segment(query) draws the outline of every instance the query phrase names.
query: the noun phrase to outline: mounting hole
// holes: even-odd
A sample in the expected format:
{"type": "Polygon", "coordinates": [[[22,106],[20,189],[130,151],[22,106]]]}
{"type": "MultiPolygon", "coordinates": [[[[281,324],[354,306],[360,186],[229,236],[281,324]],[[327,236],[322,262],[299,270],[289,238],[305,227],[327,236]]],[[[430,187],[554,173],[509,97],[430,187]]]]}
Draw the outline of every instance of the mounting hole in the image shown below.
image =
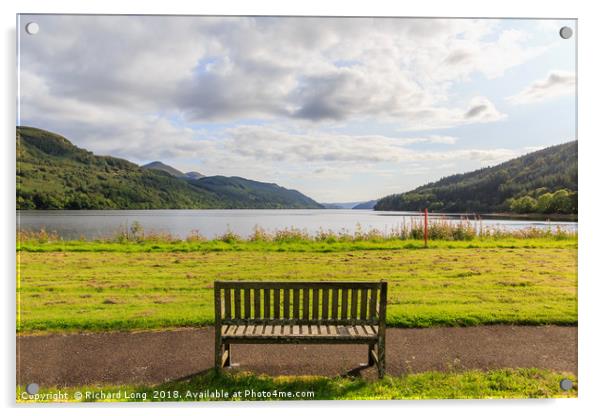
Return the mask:
{"type": "Polygon", "coordinates": [[[39,391],[39,385],[36,383],[31,383],[26,386],[26,390],[28,394],[33,395],[37,394],[39,391]]]}
{"type": "Polygon", "coordinates": [[[568,39],[572,37],[573,33],[573,29],[567,26],[565,26],[561,28],[559,32],[561,38],[566,39],[568,39]]]}
{"type": "Polygon", "coordinates": [[[30,22],[26,24],[25,29],[28,34],[33,35],[37,34],[39,31],[39,25],[35,22],[30,22]]]}
{"type": "Polygon", "coordinates": [[[560,388],[565,391],[566,391],[570,390],[573,386],[573,382],[571,380],[567,379],[562,379],[560,382],[560,388]]]}

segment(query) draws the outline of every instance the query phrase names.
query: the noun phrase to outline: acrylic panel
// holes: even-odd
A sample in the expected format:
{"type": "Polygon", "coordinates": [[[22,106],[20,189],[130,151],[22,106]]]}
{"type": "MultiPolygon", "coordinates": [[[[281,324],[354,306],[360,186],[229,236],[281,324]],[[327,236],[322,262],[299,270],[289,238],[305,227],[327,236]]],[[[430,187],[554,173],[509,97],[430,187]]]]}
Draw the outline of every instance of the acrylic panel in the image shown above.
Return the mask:
{"type": "Polygon", "coordinates": [[[571,19],[418,18],[376,17],[54,15],[17,15],[17,332],[17,402],[268,400],[352,400],[577,397],[577,20],[571,19]]]}

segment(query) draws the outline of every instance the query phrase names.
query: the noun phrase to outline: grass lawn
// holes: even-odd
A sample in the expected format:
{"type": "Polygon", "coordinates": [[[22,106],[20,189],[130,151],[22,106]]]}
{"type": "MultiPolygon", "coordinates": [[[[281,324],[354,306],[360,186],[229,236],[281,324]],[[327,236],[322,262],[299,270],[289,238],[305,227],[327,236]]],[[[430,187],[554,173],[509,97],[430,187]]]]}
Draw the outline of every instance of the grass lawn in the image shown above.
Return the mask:
{"type": "MultiPolygon", "coordinates": [[[[130,253],[145,252],[231,252],[248,251],[271,252],[338,252],[347,251],[424,249],[424,242],[420,240],[380,239],[374,241],[365,240],[355,241],[336,240],[330,241],[319,241],[301,238],[292,240],[274,241],[219,240],[197,241],[176,240],[172,241],[154,241],[150,239],[139,241],[100,241],[64,240],[41,242],[31,239],[18,242],[17,251],[26,252],[126,252],[130,253]]],[[[537,238],[516,238],[510,237],[461,240],[431,240],[428,244],[428,248],[548,248],[572,248],[577,249],[577,236],[554,238],[554,236],[537,238]]]]}
{"type": "Polygon", "coordinates": [[[28,241],[18,245],[18,332],[25,333],[34,331],[95,330],[120,330],[202,325],[213,323],[213,295],[212,284],[214,280],[385,280],[390,281],[388,303],[388,326],[426,327],[436,325],[521,324],[562,324],[573,325],[577,323],[577,238],[555,239],[551,238],[517,239],[508,238],[465,241],[433,241],[427,249],[422,249],[420,241],[302,242],[155,242],[127,243],[63,241],[43,243],[28,241]]]}
{"type": "MultiPolygon", "coordinates": [[[[41,395],[61,392],[63,396],[57,401],[146,401],[277,400],[362,400],[418,399],[517,398],[546,398],[577,397],[577,383],[575,375],[539,369],[505,369],[486,371],[474,370],[456,373],[428,372],[396,377],[387,376],[383,380],[368,381],[357,378],[333,378],[309,376],[291,376],[269,377],[247,373],[215,375],[212,371],[187,380],[170,382],[157,386],[88,386],[61,388],[45,388],[40,391],[41,395]],[[573,381],[573,388],[567,392],[560,389],[560,382],[564,377],[573,381]],[[77,399],[76,392],[82,393],[81,399],[77,399]],[[217,391],[221,396],[215,397],[217,391]]],[[[17,388],[17,401],[25,403],[35,400],[25,393],[23,385],[17,388]]],[[[36,401],[55,401],[51,397],[39,396],[36,401]]]]}

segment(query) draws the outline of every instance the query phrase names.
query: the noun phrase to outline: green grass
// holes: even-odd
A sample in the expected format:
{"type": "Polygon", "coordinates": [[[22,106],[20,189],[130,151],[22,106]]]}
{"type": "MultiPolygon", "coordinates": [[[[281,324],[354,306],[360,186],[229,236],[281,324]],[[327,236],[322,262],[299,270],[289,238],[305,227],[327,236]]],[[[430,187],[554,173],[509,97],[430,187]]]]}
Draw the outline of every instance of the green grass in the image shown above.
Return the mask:
{"type": "MultiPolygon", "coordinates": [[[[65,395],[60,401],[145,401],[268,400],[349,400],[376,399],[380,400],[401,399],[424,399],[545,398],[577,397],[577,383],[575,375],[539,369],[501,369],[503,370],[454,372],[428,372],[408,375],[401,377],[386,377],[382,380],[368,381],[357,378],[333,378],[309,376],[288,376],[272,377],[245,373],[217,375],[212,371],[181,381],[175,381],[156,386],[90,386],[42,389],[41,394],[53,394],[60,392],[65,395]],[[574,387],[569,391],[560,390],[559,383],[564,378],[572,379],[574,387]],[[87,391],[96,394],[105,393],[105,398],[85,397],[87,391]],[[207,392],[217,392],[223,394],[221,398],[208,397],[207,392]],[[77,400],[73,397],[77,391],[83,394],[83,400],[77,400]],[[119,392],[121,397],[106,398],[108,394],[114,395],[119,392]]],[[[31,402],[21,385],[17,387],[17,401],[23,403],[31,402]]],[[[41,398],[36,401],[54,401],[41,398]]]]}
{"type": "Polygon", "coordinates": [[[121,243],[99,242],[23,242],[18,253],[18,332],[25,333],[36,331],[89,331],[145,329],[213,324],[213,280],[386,280],[390,282],[387,315],[388,325],[404,327],[457,326],[488,324],[577,324],[577,239],[491,239],[469,241],[435,241],[426,249],[421,249],[419,241],[366,241],[326,243],[313,241],[285,242],[161,242],[121,243]]]}
{"type": "MultiPolygon", "coordinates": [[[[232,241],[213,240],[203,241],[187,241],[183,240],[165,241],[144,240],[140,241],[113,241],[57,240],[40,242],[35,240],[18,241],[17,251],[26,252],[101,252],[134,253],[221,252],[253,251],[258,252],[336,252],[374,250],[393,250],[424,249],[424,242],[420,240],[410,240],[388,239],[373,241],[319,241],[304,239],[289,241],[248,241],[236,239],[232,241]]],[[[463,241],[451,240],[437,240],[429,241],[428,249],[492,248],[509,249],[520,248],[577,249],[577,236],[563,238],[487,238],[463,241]]]]}

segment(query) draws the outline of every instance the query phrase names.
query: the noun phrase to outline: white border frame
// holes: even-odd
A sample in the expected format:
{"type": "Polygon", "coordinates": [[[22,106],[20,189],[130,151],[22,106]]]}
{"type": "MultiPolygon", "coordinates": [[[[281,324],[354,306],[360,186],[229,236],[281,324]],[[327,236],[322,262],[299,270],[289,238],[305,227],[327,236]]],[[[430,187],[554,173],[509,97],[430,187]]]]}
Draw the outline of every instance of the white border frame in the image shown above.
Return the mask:
{"type": "Polygon", "coordinates": [[[0,404],[11,414],[31,414],[43,411],[47,415],[80,414],[85,411],[91,415],[100,414],[156,415],[197,413],[204,412],[226,414],[246,412],[251,415],[282,414],[295,415],[310,412],[330,412],[339,407],[347,413],[357,406],[361,412],[369,412],[375,405],[379,412],[394,413],[425,412],[429,414],[463,415],[487,413],[493,415],[521,411],[539,411],[550,414],[584,413],[599,407],[600,377],[602,373],[600,335],[598,317],[602,316],[599,297],[602,289],[598,258],[600,249],[600,218],[595,208],[602,207],[598,179],[601,175],[597,167],[602,149],[599,128],[600,75],[602,71],[600,63],[599,42],[602,37],[600,14],[596,13],[595,2],[578,0],[568,1],[529,2],[522,0],[499,0],[495,2],[468,0],[426,0],[415,2],[330,0],[307,0],[297,3],[269,0],[222,0],[218,2],[205,3],[182,0],[131,2],[120,0],[57,0],[51,1],[35,0],[5,1],[0,4],[3,39],[2,74],[3,98],[0,102],[3,131],[2,150],[3,162],[2,177],[3,189],[1,225],[2,235],[1,242],[4,271],[3,301],[2,364],[3,371],[0,377],[2,398],[0,404]],[[579,159],[580,202],[579,207],[579,398],[551,400],[480,400],[402,401],[388,402],[368,401],[360,402],[234,403],[141,405],[137,404],[73,405],[46,405],[42,407],[15,405],[15,278],[15,155],[14,130],[16,117],[15,30],[16,13],[96,13],[119,14],[194,14],[287,15],[470,17],[502,17],[579,18],[579,107],[578,130],[580,134],[579,159]]]}

